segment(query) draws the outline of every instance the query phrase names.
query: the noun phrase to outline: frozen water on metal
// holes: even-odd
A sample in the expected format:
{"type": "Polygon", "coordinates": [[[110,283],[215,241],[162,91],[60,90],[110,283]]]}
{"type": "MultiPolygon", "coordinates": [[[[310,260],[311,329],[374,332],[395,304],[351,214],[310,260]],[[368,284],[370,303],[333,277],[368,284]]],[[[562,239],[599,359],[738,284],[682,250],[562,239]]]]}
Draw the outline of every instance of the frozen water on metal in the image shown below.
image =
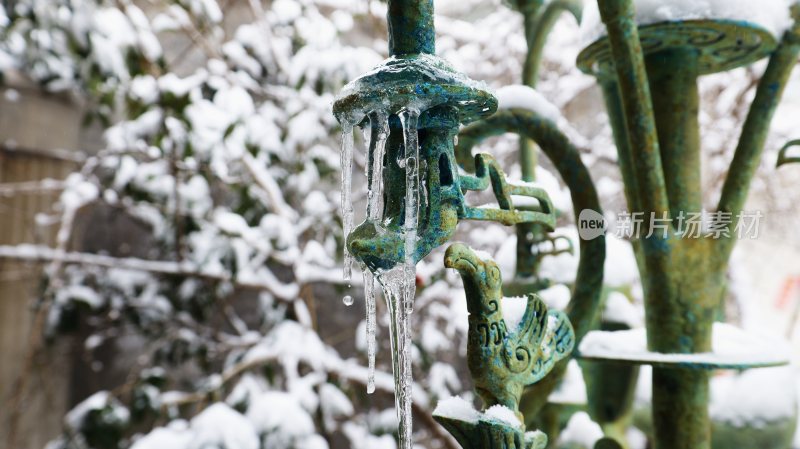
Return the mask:
{"type": "Polygon", "coordinates": [[[400,449],[412,449],[412,388],[413,382],[411,364],[411,330],[409,324],[409,314],[403,303],[407,285],[405,266],[399,266],[387,271],[379,272],[377,278],[383,289],[384,295],[390,316],[390,337],[392,349],[392,362],[394,381],[396,410],[399,424],[398,430],[400,442],[400,449]]]}
{"type": "MultiPolygon", "coordinates": [[[[426,187],[420,183],[419,166],[419,149],[417,128],[419,113],[417,109],[408,108],[398,114],[402,123],[405,148],[405,153],[397,162],[405,171],[406,189],[403,231],[405,257],[403,264],[386,271],[380,270],[375,273],[363,265],[364,289],[365,297],[368,368],[367,393],[375,392],[376,323],[375,280],[381,285],[390,315],[390,331],[396,407],[399,424],[400,449],[412,449],[412,407],[411,330],[409,324],[409,315],[413,310],[413,304],[416,291],[416,265],[415,256],[418,237],[418,224],[420,201],[420,190],[426,187]]],[[[383,176],[386,142],[389,134],[388,113],[383,111],[369,113],[370,129],[365,134],[369,139],[367,170],[368,184],[367,209],[367,219],[380,230],[383,226],[385,180],[383,176]]],[[[350,125],[343,130],[342,161],[342,205],[345,237],[352,232],[353,211],[351,193],[353,150],[353,129],[350,125]]],[[[345,277],[349,279],[352,263],[351,255],[345,250],[345,277]]],[[[347,305],[352,304],[352,299],[348,295],[344,301],[347,305]]]]}
{"type": "Polygon", "coordinates": [[[417,123],[420,112],[412,108],[401,112],[400,116],[403,128],[405,147],[406,188],[404,225],[405,239],[404,251],[405,255],[405,261],[403,267],[403,286],[402,293],[403,305],[407,313],[412,313],[416,286],[416,266],[414,256],[416,251],[417,237],[417,230],[420,196],[419,169],[419,152],[417,123]]]}
{"type": "Polygon", "coordinates": [[[368,168],[368,177],[369,181],[367,213],[368,219],[372,221],[377,225],[381,225],[384,206],[383,190],[384,192],[383,172],[386,140],[389,134],[388,115],[384,113],[375,112],[370,115],[371,130],[369,152],[371,168],[368,168]]]}
{"type": "Polygon", "coordinates": [[[347,247],[346,240],[353,227],[353,210],[351,189],[352,189],[353,142],[353,129],[352,125],[343,125],[342,136],[341,164],[342,170],[341,195],[341,202],[344,240],[345,242],[343,251],[344,255],[343,276],[345,281],[349,281],[352,276],[352,272],[353,258],[347,247]]]}
{"type": "Polygon", "coordinates": [[[364,268],[363,273],[366,310],[367,356],[368,354],[368,370],[367,393],[372,394],[375,390],[375,369],[376,347],[376,312],[374,282],[374,275],[368,268],[364,268]]]}
{"type": "MultiPolygon", "coordinates": [[[[382,221],[384,205],[383,194],[383,163],[385,151],[385,146],[389,131],[387,114],[379,112],[374,112],[369,115],[370,121],[369,146],[368,154],[369,160],[367,170],[368,188],[367,219],[380,226],[382,221]]],[[[369,368],[368,383],[368,394],[375,391],[374,378],[376,347],[376,308],[375,304],[373,274],[369,269],[364,269],[367,327],[367,347],[369,368]]]]}

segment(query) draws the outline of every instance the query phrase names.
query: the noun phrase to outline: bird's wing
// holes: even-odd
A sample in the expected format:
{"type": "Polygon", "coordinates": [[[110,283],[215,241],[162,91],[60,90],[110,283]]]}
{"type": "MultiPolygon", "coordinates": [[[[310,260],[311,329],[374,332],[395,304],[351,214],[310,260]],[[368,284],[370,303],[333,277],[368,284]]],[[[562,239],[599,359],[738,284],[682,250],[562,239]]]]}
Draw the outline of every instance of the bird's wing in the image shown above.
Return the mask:
{"type": "Polygon", "coordinates": [[[539,381],[550,372],[555,364],[570,354],[574,345],[574,332],[570,322],[563,312],[550,310],[546,312],[545,316],[541,319],[544,321],[542,337],[531,342],[538,343],[537,349],[534,353],[532,362],[530,366],[530,375],[526,380],[526,384],[531,384],[539,381]]]}
{"type": "Polygon", "coordinates": [[[574,344],[574,331],[570,322],[565,313],[558,311],[548,311],[548,325],[541,345],[543,354],[549,354],[552,359],[557,362],[569,355],[573,348],[574,344]]]}
{"type": "Polygon", "coordinates": [[[505,348],[503,352],[507,366],[513,373],[522,373],[529,370],[537,358],[539,344],[545,335],[548,312],[546,304],[535,294],[529,294],[526,309],[520,322],[516,329],[509,329],[510,333],[505,342],[505,348]]]}
{"type": "Polygon", "coordinates": [[[507,339],[504,354],[507,365],[512,372],[522,374],[524,384],[529,385],[539,381],[548,374],[556,363],[569,355],[574,345],[574,331],[566,315],[562,312],[549,310],[544,302],[536,294],[529,294],[528,303],[520,325],[507,339]]]}
{"type": "Polygon", "coordinates": [[[546,331],[548,310],[546,305],[536,294],[529,294],[526,308],[521,321],[514,333],[517,344],[531,344],[535,346],[541,341],[546,331]]]}

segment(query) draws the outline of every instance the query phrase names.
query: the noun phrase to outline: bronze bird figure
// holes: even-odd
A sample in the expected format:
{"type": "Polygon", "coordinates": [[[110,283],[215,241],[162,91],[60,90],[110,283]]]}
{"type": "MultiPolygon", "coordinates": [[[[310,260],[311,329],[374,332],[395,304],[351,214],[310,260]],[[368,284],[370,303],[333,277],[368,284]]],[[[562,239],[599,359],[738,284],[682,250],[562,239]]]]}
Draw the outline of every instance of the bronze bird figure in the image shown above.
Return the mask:
{"type": "Polygon", "coordinates": [[[569,355],[574,346],[574,331],[565,313],[549,310],[546,305],[536,294],[528,294],[526,309],[520,322],[513,330],[507,327],[503,313],[502,281],[500,271],[496,263],[488,257],[482,258],[466,245],[455,243],[446,250],[445,265],[458,271],[463,279],[469,315],[468,342],[468,366],[474,380],[476,391],[483,401],[485,409],[499,403],[515,412],[520,422],[524,422],[518,408],[520,397],[524,388],[537,382],[550,372],[555,363],[569,355]]]}

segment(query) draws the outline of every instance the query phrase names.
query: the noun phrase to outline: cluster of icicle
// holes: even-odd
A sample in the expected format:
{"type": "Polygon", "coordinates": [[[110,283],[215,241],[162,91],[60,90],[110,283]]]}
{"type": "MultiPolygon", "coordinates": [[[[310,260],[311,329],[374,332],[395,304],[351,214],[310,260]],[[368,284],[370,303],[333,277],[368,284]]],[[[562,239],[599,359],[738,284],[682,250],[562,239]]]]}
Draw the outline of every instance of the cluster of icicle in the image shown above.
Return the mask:
{"type": "MultiPolygon", "coordinates": [[[[409,449],[411,445],[412,429],[411,406],[412,402],[411,337],[408,316],[412,313],[416,287],[416,265],[414,257],[416,250],[420,194],[419,167],[419,151],[417,127],[419,111],[415,109],[405,109],[398,114],[402,123],[406,151],[403,159],[397,161],[401,168],[405,168],[406,182],[404,233],[404,263],[387,271],[379,270],[374,273],[366,266],[362,267],[366,307],[366,323],[368,363],[368,393],[375,392],[376,312],[374,282],[376,278],[382,287],[389,312],[396,407],[399,421],[400,449],[409,449]]],[[[373,112],[369,114],[370,128],[369,137],[367,217],[379,230],[383,228],[384,198],[383,164],[389,130],[387,112],[373,112]]],[[[342,165],[342,208],[344,235],[348,236],[353,229],[353,211],[351,189],[353,158],[353,124],[345,124],[343,128],[341,161],[342,165]]],[[[352,274],[353,258],[345,244],[344,277],[348,282],[352,274]]],[[[345,297],[345,304],[352,305],[352,298],[345,297]]]]}

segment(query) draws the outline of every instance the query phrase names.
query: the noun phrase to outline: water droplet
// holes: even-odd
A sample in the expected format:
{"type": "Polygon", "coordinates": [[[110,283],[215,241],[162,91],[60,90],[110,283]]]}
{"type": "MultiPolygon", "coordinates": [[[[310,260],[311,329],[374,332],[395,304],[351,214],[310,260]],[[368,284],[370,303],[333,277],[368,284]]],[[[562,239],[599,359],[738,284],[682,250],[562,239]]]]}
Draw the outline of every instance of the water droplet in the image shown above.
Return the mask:
{"type": "Polygon", "coordinates": [[[343,297],[343,301],[344,305],[349,306],[351,306],[354,302],[353,296],[347,295],[343,297]]]}

